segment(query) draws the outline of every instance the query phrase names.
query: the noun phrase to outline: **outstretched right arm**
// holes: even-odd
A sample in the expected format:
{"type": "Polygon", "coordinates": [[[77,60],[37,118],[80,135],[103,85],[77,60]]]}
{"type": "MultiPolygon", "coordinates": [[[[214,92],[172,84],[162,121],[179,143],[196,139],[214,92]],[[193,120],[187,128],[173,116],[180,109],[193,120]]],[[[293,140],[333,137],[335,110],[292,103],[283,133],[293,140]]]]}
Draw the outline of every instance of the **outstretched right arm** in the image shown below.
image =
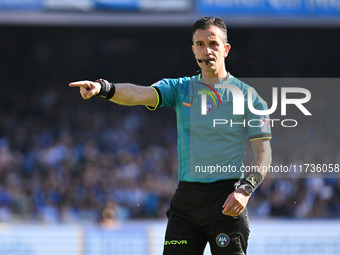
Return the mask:
{"type": "MultiPolygon", "coordinates": [[[[158,102],[158,96],[154,88],[150,87],[136,85],[128,83],[119,83],[115,84],[115,91],[114,96],[109,100],[118,104],[131,106],[136,105],[144,105],[152,107],[156,106],[158,102]]],[[[101,84],[98,82],[94,82],[85,80],[85,81],[72,82],[68,85],[71,87],[80,87],[80,93],[83,99],[88,99],[99,93],[101,89],[101,84]]]]}

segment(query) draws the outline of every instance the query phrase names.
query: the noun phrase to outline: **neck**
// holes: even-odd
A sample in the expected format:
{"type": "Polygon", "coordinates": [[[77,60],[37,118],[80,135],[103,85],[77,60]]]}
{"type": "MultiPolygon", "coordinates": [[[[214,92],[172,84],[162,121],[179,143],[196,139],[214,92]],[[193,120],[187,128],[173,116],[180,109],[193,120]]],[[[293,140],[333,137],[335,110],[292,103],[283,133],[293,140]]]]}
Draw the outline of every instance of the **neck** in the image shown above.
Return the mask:
{"type": "Polygon", "coordinates": [[[223,70],[218,72],[217,70],[206,71],[202,70],[202,77],[205,83],[210,84],[214,84],[218,83],[221,79],[224,79],[227,75],[228,73],[224,67],[223,70]]]}

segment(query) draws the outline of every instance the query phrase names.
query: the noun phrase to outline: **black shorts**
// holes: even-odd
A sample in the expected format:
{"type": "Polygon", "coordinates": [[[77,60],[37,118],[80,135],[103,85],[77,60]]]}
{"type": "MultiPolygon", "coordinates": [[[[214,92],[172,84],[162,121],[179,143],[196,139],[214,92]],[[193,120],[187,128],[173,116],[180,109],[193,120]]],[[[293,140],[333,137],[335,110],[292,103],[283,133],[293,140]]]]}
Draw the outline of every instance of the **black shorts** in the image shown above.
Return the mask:
{"type": "Polygon", "coordinates": [[[239,217],[235,217],[227,216],[222,214],[222,206],[230,193],[235,190],[234,185],[237,180],[227,180],[210,183],[200,183],[180,182],[171,202],[169,210],[167,211],[168,223],[165,236],[164,249],[163,255],[202,255],[206,245],[209,241],[212,255],[217,255],[221,254],[236,255],[246,254],[249,232],[249,222],[246,208],[239,217]]]}

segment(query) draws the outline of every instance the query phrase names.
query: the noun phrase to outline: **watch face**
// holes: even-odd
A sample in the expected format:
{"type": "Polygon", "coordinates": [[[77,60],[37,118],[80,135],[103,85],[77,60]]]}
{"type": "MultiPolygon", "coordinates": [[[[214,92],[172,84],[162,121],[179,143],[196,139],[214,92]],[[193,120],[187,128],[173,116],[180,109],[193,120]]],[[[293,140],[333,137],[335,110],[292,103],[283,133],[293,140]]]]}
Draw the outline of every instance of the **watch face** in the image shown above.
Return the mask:
{"type": "Polygon", "coordinates": [[[253,187],[251,185],[247,184],[241,184],[243,185],[239,185],[238,188],[242,188],[247,195],[251,195],[253,191],[253,187]]]}
{"type": "Polygon", "coordinates": [[[246,185],[244,188],[245,191],[249,196],[252,192],[252,187],[251,189],[250,185],[246,185]]]}

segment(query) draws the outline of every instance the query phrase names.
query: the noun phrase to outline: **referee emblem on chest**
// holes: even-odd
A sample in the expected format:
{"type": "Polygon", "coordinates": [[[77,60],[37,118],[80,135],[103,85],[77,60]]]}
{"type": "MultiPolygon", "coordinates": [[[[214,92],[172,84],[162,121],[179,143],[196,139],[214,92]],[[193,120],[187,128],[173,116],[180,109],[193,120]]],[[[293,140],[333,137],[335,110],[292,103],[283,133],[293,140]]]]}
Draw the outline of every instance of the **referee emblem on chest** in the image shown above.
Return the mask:
{"type": "Polygon", "coordinates": [[[216,238],[216,242],[219,247],[224,247],[228,246],[228,245],[230,242],[230,238],[227,234],[223,233],[221,233],[217,235],[216,238]]]}
{"type": "Polygon", "coordinates": [[[213,102],[211,101],[207,101],[207,113],[209,113],[214,110],[215,106],[213,102]]]}

